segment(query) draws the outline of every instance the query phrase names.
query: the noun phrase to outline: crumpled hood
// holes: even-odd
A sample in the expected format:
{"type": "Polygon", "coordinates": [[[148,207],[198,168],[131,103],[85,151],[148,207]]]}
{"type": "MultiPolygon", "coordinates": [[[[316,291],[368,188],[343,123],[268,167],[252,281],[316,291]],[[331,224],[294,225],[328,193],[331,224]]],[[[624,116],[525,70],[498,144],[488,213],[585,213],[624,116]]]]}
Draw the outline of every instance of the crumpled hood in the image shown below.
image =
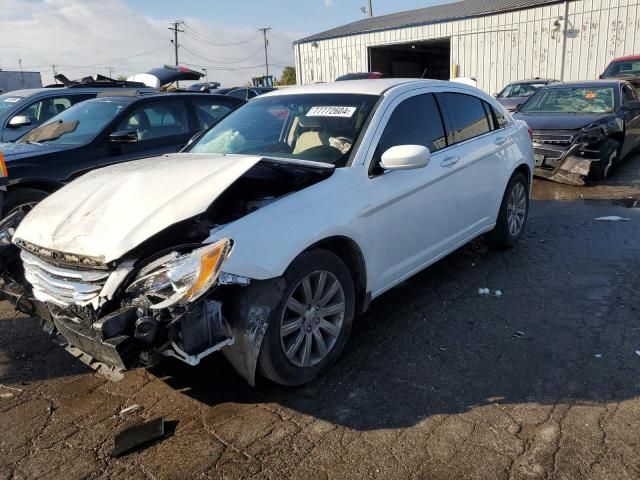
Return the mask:
{"type": "Polygon", "coordinates": [[[184,153],[148,158],[95,170],[79,178],[39,203],[20,224],[14,237],[51,250],[91,257],[108,263],[119,258],[155,234],[176,223],[204,212],[218,196],[262,158],[254,156],[193,154],[184,153]]]}

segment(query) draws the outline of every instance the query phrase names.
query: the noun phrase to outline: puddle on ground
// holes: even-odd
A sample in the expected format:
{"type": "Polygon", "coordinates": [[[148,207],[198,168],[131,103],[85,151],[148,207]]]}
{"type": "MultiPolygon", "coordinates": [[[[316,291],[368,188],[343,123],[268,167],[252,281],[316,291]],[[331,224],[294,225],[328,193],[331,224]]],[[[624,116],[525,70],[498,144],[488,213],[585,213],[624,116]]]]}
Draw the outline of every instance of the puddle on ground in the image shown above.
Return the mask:
{"type": "Polygon", "coordinates": [[[640,208],[640,185],[613,185],[603,184],[599,185],[579,186],[564,185],[546,180],[538,179],[534,179],[532,194],[532,198],[537,200],[612,200],[617,205],[629,208],[640,208]]]}

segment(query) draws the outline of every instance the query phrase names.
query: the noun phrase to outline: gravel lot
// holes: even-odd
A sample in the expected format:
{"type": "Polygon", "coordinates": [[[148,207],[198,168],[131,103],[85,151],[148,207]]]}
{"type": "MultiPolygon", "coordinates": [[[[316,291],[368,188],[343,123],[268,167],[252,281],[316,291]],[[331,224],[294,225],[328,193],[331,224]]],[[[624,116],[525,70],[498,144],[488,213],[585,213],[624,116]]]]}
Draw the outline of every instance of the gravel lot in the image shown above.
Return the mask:
{"type": "Polygon", "coordinates": [[[481,238],[373,302],[370,312],[358,319],[343,358],[323,377],[307,387],[286,389],[263,382],[254,390],[236,375],[221,356],[212,357],[194,370],[171,360],[150,371],[133,370],[119,383],[108,382],[49,341],[36,320],[15,314],[9,304],[0,304],[0,383],[17,390],[0,387],[0,478],[263,478],[342,479],[346,478],[503,479],[640,479],[640,208],[628,208],[640,195],[640,155],[622,167],[606,186],[577,189],[536,181],[529,228],[519,246],[506,252],[492,252],[481,238]],[[159,416],[166,418],[169,434],[162,441],[118,459],[110,458],[114,435],[123,428],[159,416]],[[610,214],[631,218],[628,222],[610,223],[593,220],[610,214]],[[137,403],[145,408],[120,419],[117,414],[123,408],[137,403]],[[479,287],[502,290],[502,297],[478,295],[479,287]]]}

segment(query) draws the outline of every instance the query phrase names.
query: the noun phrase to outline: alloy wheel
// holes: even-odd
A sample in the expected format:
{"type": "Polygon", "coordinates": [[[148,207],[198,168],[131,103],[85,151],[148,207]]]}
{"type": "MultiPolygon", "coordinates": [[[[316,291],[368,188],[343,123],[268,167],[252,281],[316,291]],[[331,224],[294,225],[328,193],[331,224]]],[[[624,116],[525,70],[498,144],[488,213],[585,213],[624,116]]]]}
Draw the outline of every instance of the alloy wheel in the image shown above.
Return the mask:
{"type": "Polygon", "coordinates": [[[510,234],[515,237],[519,235],[524,225],[527,211],[527,193],[523,183],[515,183],[510,194],[507,206],[507,222],[510,234]]]}
{"type": "Polygon", "coordinates": [[[305,275],[291,292],[286,301],[280,321],[280,334],[281,346],[286,357],[292,364],[298,367],[311,367],[325,359],[339,338],[346,310],[346,305],[344,291],[340,281],[330,271],[318,270],[305,275]]]}

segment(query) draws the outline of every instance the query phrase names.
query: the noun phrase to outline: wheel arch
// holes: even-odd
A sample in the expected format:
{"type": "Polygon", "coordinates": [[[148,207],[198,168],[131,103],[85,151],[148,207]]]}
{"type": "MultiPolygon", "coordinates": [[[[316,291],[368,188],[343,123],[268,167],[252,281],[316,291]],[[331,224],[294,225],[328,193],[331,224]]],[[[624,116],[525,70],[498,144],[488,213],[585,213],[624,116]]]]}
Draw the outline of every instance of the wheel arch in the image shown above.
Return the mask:
{"type": "Polygon", "coordinates": [[[370,292],[367,291],[367,276],[366,263],[362,251],[358,245],[353,239],[343,236],[332,236],[321,240],[313,244],[304,250],[304,252],[315,249],[322,249],[330,251],[338,256],[352,273],[356,295],[356,313],[362,313],[366,311],[370,302],[370,292]]]}
{"type": "Polygon", "coordinates": [[[45,191],[49,193],[52,193],[57,190],[63,186],[63,184],[49,179],[41,178],[22,178],[9,183],[7,186],[7,190],[9,192],[25,188],[31,188],[45,191]]]}

